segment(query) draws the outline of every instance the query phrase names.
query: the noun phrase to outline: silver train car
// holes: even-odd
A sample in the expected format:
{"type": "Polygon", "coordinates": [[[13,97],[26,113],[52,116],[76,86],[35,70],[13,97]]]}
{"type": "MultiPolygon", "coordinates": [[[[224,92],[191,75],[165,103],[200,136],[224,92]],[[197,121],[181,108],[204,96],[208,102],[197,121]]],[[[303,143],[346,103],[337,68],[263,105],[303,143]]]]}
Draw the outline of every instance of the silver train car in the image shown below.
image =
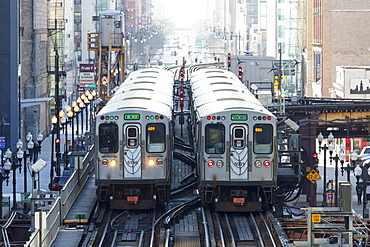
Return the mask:
{"type": "Polygon", "coordinates": [[[193,74],[190,81],[192,107],[191,114],[199,183],[199,189],[201,197],[203,203],[213,205],[216,211],[259,211],[265,206],[273,204],[275,199],[275,190],[277,183],[278,154],[277,145],[277,124],[276,117],[263,106],[235,75],[231,75],[228,71],[213,69],[201,69],[193,74]]]}
{"type": "Polygon", "coordinates": [[[109,203],[111,209],[144,209],[155,208],[164,202],[168,200],[170,191],[170,175],[172,160],[173,138],[173,95],[165,92],[172,92],[174,81],[169,71],[156,69],[145,70],[133,72],[122,84],[106,105],[96,114],[96,141],[95,145],[96,165],[95,169],[96,175],[97,196],[99,201],[109,203]]]}

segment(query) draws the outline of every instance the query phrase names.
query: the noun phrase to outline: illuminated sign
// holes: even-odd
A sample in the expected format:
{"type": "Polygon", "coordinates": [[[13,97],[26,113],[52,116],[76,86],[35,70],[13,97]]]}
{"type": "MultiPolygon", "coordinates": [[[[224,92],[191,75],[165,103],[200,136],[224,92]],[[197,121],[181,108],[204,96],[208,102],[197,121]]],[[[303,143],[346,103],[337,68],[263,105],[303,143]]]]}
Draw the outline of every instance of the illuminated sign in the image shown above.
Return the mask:
{"type": "Polygon", "coordinates": [[[236,120],[242,121],[244,120],[245,122],[248,118],[249,117],[245,114],[232,114],[231,116],[231,120],[234,121],[238,121],[236,120]]]}
{"type": "Polygon", "coordinates": [[[140,118],[140,114],[124,114],[124,120],[139,120],[140,118]]]}
{"type": "Polygon", "coordinates": [[[255,127],[254,130],[254,132],[263,132],[263,128],[261,127],[255,127]]]}
{"type": "Polygon", "coordinates": [[[149,127],[146,129],[149,131],[153,131],[157,128],[153,126],[149,127]]]}

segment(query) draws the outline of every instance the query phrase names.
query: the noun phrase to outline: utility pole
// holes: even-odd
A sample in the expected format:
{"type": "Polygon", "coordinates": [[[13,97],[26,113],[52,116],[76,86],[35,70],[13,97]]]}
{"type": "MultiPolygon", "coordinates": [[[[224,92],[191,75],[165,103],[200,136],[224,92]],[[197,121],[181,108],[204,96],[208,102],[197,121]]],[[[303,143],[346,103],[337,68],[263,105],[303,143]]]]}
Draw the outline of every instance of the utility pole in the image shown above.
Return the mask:
{"type": "Polygon", "coordinates": [[[55,95],[56,105],[55,114],[57,118],[56,128],[56,132],[57,136],[55,141],[56,153],[56,176],[60,176],[60,127],[60,116],[59,118],[60,106],[59,87],[59,56],[57,48],[55,44],[55,95]]]}

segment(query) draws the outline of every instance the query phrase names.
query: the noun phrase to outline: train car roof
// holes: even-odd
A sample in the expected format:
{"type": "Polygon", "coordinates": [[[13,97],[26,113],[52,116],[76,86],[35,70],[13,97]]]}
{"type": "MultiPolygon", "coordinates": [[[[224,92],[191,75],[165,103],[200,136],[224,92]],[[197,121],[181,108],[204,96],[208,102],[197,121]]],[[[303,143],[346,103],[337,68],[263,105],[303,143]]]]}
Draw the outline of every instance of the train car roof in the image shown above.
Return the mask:
{"type": "Polygon", "coordinates": [[[196,79],[196,77],[201,77],[218,76],[223,76],[232,77],[236,77],[236,76],[233,72],[222,69],[216,68],[203,68],[196,71],[192,72],[191,79],[196,79]]]}
{"type": "Polygon", "coordinates": [[[114,95],[116,95],[124,93],[130,91],[143,91],[148,93],[149,94],[156,91],[162,92],[166,94],[167,95],[172,97],[173,93],[173,85],[164,83],[162,84],[154,83],[150,82],[147,82],[143,83],[136,83],[123,85],[118,88],[114,95]]]}
{"type": "MultiPolygon", "coordinates": [[[[217,84],[222,86],[225,85],[233,85],[245,87],[245,86],[241,81],[237,79],[225,78],[209,78],[207,79],[203,79],[195,81],[190,81],[190,86],[191,84],[192,91],[194,91],[201,87],[203,87],[209,85],[215,85],[217,84]]],[[[246,89],[248,90],[247,87],[246,89]]]]}
{"type": "Polygon", "coordinates": [[[142,69],[139,70],[135,71],[134,71],[129,74],[127,78],[131,78],[129,77],[135,78],[139,76],[155,76],[153,75],[162,76],[169,76],[173,78],[173,74],[170,71],[158,68],[146,68],[142,69]]]}
{"type": "Polygon", "coordinates": [[[172,107],[169,106],[161,102],[151,100],[149,97],[145,99],[128,99],[120,101],[115,102],[111,104],[108,104],[101,109],[97,115],[97,117],[102,115],[111,114],[122,112],[139,113],[141,112],[146,113],[150,112],[150,113],[158,115],[163,115],[172,120],[172,107]]]}
{"type": "Polygon", "coordinates": [[[217,101],[222,102],[232,101],[241,102],[245,102],[249,103],[251,108],[256,109],[261,109],[259,108],[264,106],[257,100],[256,100],[255,96],[248,91],[244,92],[245,93],[240,92],[220,91],[215,91],[217,92],[207,93],[202,95],[198,97],[194,98],[194,104],[195,108],[198,108],[205,104],[209,104],[208,103],[217,101]]]}
{"type": "Polygon", "coordinates": [[[163,76],[159,76],[155,75],[154,76],[146,75],[144,76],[139,76],[134,78],[132,77],[127,78],[121,85],[126,85],[143,82],[164,83],[169,84],[174,84],[174,81],[172,77],[163,76]]]}
{"type": "Polygon", "coordinates": [[[163,103],[171,107],[172,109],[173,105],[173,99],[172,95],[169,95],[162,91],[149,91],[145,89],[143,90],[137,90],[129,91],[131,90],[126,91],[123,93],[116,94],[108,101],[107,105],[110,104],[120,101],[131,99],[149,99],[163,103]]]}
{"type": "Polygon", "coordinates": [[[243,93],[247,91],[248,92],[249,92],[243,84],[239,85],[240,86],[235,85],[225,84],[224,85],[218,84],[214,84],[210,85],[205,85],[201,87],[200,87],[195,91],[192,92],[192,95],[193,99],[194,99],[202,95],[214,92],[222,91],[227,93],[228,92],[239,92],[243,93]]]}
{"type": "Polygon", "coordinates": [[[248,103],[250,102],[236,101],[214,101],[203,105],[198,108],[197,109],[197,117],[201,119],[210,115],[217,114],[223,114],[230,113],[241,112],[245,111],[248,115],[248,112],[253,112],[265,114],[275,118],[275,117],[272,113],[262,106],[258,107],[254,104],[248,103]]]}

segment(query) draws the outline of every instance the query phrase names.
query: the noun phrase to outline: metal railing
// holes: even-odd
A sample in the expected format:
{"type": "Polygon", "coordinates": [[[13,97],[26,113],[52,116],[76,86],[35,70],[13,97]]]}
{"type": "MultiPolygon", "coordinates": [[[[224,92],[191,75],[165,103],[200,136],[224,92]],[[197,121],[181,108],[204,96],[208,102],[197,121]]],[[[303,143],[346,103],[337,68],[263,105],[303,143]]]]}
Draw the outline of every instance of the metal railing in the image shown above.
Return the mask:
{"type": "Polygon", "coordinates": [[[41,211],[35,213],[35,230],[30,237],[29,241],[26,242],[25,247],[44,247],[51,246],[57,237],[60,228],[77,198],[80,193],[89,179],[89,175],[94,171],[94,146],[92,146],[90,150],[83,156],[78,155],[74,156],[75,166],[75,170],[61,191],[60,195],[55,200],[51,208],[47,213],[41,211]],[[47,224],[43,225],[44,221],[47,224]]]}

